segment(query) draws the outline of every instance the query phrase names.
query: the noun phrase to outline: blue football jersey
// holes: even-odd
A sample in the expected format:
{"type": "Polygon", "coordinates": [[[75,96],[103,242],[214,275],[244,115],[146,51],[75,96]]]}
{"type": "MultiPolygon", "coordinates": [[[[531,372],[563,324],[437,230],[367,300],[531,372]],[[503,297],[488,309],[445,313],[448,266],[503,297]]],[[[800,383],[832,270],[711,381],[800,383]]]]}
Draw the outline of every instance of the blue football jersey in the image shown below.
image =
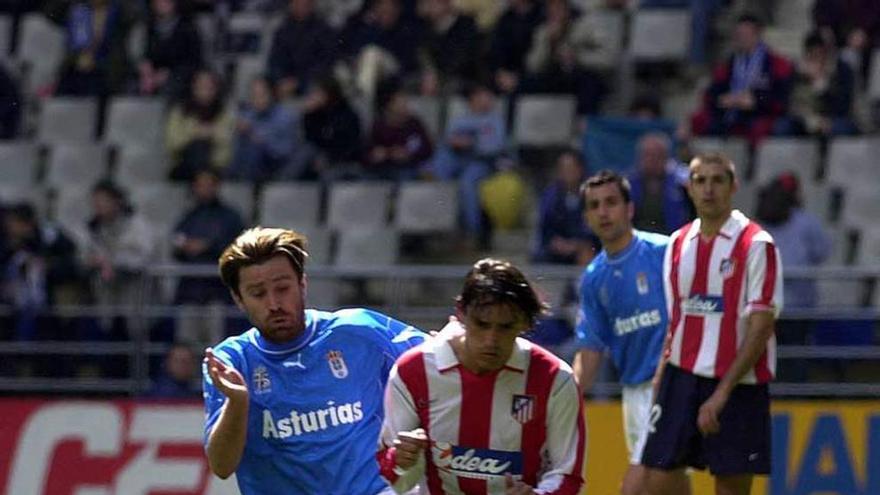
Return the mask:
{"type": "MultiPolygon", "coordinates": [[[[421,343],[427,336],[419,330],[376,312],[363,309],[349,309],[332,313],[306,309],[305,330],[295,341],[281,345],[266,341],[254,327],[213,347],[217,357],[240,372],[248,384],[250,402],[246,445],[236,476],[242,494],[376,494],[388,486],[380,476],[375,456],[383,417],[383,396],[388,374],[395,361],[404,351],[421,343]]],[[[206,412],[205,440],[219,417],[226,397],[213,386],[203,365],[204,393],[206,412]]]]}
{"type": "Polygon", "coordinates": [[[580,285],[580,307],[576,332],[580,346],[598,350],[609,349],[612,359],[620,374],[621,382],[625,385],[639,384],[651,379],[657,366],[668,321],[663,282],[663,259],[668,240],[667,236],[639,231],[635,231],[634,240],[621,252],[609,257],[604,250],[585,268],[580,285]]]}

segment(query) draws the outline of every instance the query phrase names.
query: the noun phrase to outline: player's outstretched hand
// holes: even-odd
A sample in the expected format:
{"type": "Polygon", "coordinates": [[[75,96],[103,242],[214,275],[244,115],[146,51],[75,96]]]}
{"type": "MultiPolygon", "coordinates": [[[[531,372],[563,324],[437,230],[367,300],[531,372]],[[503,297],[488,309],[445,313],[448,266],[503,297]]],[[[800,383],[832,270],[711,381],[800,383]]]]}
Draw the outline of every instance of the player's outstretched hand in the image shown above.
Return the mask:
{"type": "Polygon", "coordinates": [[[697,424],[700,431],[704,436],[720,432],[720,426],[719,417],[727,401],[727,397],[715,392],[702,405],[699,410],[697,424]]]}
{"type": "Polygon", "coordinates": [[[395,458],[397,466],[403,469],[408,469],[415,465],[422,453],[428,445],[428,439],[424,429],[418,428],[411,431],[399,432],[394,442],[394,445],[396,449],[395,458]]]}
{"type": "Polygon", "coordinates": [[[248,391],[246,383],[241,374],[234,368],[225,364],[213,354],[213,348],[206,348],[205,359],[209,375],[215,387],[231,400],[240,401],[248,401],[248,391]]]}
{"type": "Polygon", "coordinates": [[[505,474],[505,495],[534,495],[534,491],[532,487],[521,481],[515,479],[509,474],[505,474]]]}

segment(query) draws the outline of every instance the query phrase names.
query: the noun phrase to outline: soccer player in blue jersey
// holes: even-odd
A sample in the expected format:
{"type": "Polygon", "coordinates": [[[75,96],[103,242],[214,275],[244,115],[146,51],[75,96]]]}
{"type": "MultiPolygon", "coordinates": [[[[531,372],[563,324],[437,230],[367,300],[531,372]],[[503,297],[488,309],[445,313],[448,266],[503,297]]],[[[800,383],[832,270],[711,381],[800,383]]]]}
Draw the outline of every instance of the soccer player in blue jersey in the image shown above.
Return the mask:
{"type": "MultiPolygon", "coordinates": [[[[586,221],[601,242],[603,249],[586,268],[581,280],[580,297],[581,304],[576,332],[580,348],[575,357],[574,371],[585,392],[592,387],[606,349],[617,368],[623,388],[623,418],[627,445],[630,455],[630,465],[622,484],[621,492],[625,495],[640,493],[646,470],[640,465],[642,452],[650,423],[652,400],[652,380],[660,357],[667,324],[667,311],[663,281],[663,260],[668,237],[636,230],[631,226],[634,212],[628,180],[613,172],[603,170],[587,180],[582,187],[586,221]]],[[[678,494],[689,494],[689,481],[682,474],[678,494]]]]}
{"type": "Polygon", "coordinates": [[[242,494],[364,494],[393,493],[381,477],[375,455],[383,417],[383,396],[388,374],[398,356],[423,341],[426,335],[410,326],[368,309],[349,309],[333,313],[305,309],[306,279],[304,271],[306,238],[292,230],[256,228],[245,231],[227,247],[219,259],[220,275],[238,306],[247,314],[254,327],[207,350],[203,373],[206,410],[205,446],[210,469],[223,479],[235,473],[242,494]]]}

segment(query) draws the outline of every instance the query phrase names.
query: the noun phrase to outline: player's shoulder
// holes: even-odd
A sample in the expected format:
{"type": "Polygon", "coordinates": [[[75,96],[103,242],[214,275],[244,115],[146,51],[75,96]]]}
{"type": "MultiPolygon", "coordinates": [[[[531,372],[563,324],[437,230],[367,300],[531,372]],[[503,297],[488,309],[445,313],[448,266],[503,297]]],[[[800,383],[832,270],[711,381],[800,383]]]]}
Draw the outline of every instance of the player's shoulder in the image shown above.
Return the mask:
{"type": "Polygon", "coordinates": [[[635,235],[643,245],[653,249],[665,250],[666,247],[669,243],[670,237],[666,235],[658,233],[636,230],[635,235]]]}
{"type": "Polygon", "coordinates": [[[387,327],[391,318],[388,316],[373,310],[362,308],[346,308],[334,312],[314,311],[313,313],[319,320],[323,327],[337,331],[343,332],[362,333],[366,329],[375,329],[387,327]]]}
{"type": "Polygon", "coordinates": [[[573,371],[571,367],[568,363],[540,345],[518,336],[516,340],[516,344],[518,351],[527,353],[530,360],[530,366],[539,365],[555,372],[561,376],[573,376],[573,371]]]}
{"type": "Polygon", "coordinates": [[[212,347],[213,353],[222,360],[232,363],[237,362],[244,358],[247,349],[253,347],[254,335],[258,330],[252,327],[248,330],[238,335],[228,337],[216,345],[212,347]]]}
{"type": "Polygon", "coordinates": [[[600,277],[607,268],[608,266],[608,260],[606,251],[603,248],[583,270],[581,278],[582,284],[586,283],[590,283],[600,277]]]}

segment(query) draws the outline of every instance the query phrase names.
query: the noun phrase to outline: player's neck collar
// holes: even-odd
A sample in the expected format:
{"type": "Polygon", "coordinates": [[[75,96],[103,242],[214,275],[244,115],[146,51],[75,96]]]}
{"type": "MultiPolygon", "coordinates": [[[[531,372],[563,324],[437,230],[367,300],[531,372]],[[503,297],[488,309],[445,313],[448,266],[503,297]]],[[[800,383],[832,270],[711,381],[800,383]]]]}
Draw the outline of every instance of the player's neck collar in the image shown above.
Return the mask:
{"type": "Polygon", "coordinates": [[[275,343],[264,339],[258,330],[254,332],[252,341],[257,348],[266,353],[276,355],[287,354],[302,349],[311,340],[315,333],[316,325],[316,319],[310,310],[306,310],[304,318],[304,331],[298,336],[289,342],[281,343],[275,343]]]}
{"type": "Polygon", "coordinates": [[[617,252],[613,254],[606,251],[606,255],[608,262],[613,264],[620,262],[629,256],[634,250],[637,243],[638,238],[637,233],[634,228],[632,231],[632,237],[629,242],[624,248],[617,252]]]}

